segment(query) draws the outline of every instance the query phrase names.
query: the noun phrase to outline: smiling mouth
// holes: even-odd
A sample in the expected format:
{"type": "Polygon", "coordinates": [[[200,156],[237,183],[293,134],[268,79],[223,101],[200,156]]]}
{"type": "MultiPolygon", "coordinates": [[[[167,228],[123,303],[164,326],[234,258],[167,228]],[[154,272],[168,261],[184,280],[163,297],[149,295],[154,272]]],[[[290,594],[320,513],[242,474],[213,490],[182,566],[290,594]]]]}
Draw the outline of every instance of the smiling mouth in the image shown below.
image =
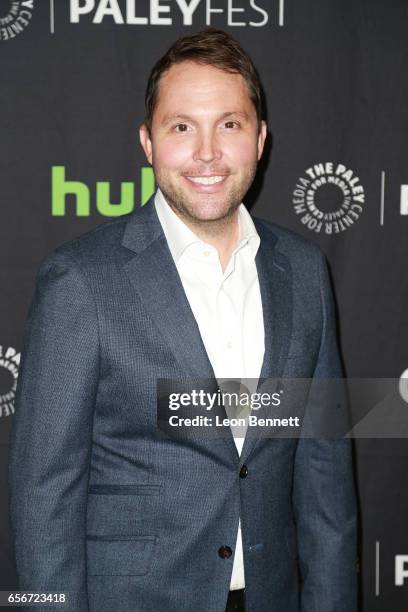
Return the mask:
{"type": "Polygon", "coordinates": [[[226,178],[226,175],[214,175],[212,176],[188,176],[184,177],[186,178],[190,181],[197,184],[208,185],[212,185],[220,182],[226,178]]]}

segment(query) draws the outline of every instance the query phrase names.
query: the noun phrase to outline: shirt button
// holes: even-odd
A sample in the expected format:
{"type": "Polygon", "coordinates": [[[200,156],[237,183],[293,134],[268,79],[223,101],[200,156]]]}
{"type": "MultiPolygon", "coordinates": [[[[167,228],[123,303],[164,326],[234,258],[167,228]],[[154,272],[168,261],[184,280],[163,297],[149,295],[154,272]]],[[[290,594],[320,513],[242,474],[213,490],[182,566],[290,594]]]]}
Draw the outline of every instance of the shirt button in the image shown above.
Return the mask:
{"type": "Polygon", "coordinates": [[[248,474],[248,469],[246,465],[244,463],[241,468],[239,472],[240,479],[241,478],[246,478],[248,474]]]}
{"type": "Polygon", "coordinates": [[[228,341],[226,345],[227,347],[227,348],[231,349],[233,345],[231,341],[228,341]]]}
{"type": "Polygon", "coordinates": [[[210,255],[210,251],[208,250],[207,250],[203,252],[203,254],[206,258],[207,257],[210,255]]]}
{"type": "Polygon", "coordinates": [[[228,546],[221,546],[218,551],[218,553],[221,558],[226,559],[230,558],[232,554],[232,549],[228,546]]]}

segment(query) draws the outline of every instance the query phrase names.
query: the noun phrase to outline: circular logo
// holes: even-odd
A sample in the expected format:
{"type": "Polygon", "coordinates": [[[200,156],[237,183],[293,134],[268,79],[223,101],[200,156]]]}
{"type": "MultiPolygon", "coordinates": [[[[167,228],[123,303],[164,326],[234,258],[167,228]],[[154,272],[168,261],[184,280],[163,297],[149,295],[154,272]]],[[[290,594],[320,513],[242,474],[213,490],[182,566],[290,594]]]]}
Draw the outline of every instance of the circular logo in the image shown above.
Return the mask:
{"type": "Polygon", "coordinates": [[[408,403],[408,369],[407,369],[401,374],[399,382],[399,391],[401,396],[404,401],[408,403]]]}
{"type": "Polygon", "coordinates": [[[6,349],[0,345],[0,417],[6,417],[14,414],[14,404],[18,375],[18,369],[20,362],[20,354],[14,348],[10,347],[6,349]]]}
{"type": "Polygon", "coordinates": [[[3,7],[0,8],[0,41],[10,40],[15,38],[19,34],[28,26],[31,20],[34,7],[34,0],[11,0],[5,3],[9,5],[5,13],[3,7]]]}
{"type": "Polygon", "coordinates": [[[306,170],[303,176],[299,177],[293,192],[293,199],[294,211],[300,217],[300,221],[310,230],[319,233],[323,233],[328,235],[341,233],[351,227],[359,218],[362,213],[365,199],[364,189],[358,176],[343,164],[330,162],[316,164],[306,170]]]}

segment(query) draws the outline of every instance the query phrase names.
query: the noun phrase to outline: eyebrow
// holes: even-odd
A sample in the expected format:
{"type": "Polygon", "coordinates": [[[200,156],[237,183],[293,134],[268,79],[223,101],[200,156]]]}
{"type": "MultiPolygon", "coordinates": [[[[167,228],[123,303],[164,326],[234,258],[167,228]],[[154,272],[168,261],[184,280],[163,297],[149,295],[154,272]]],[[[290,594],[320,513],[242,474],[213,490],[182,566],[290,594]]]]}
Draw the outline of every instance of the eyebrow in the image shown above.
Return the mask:
{"type": "MultiPolygon", "coordinates": [[[[162,125],[166,125],[174,121],[184,121],[195,122],[195,119],[185,114],[181,114],[175,113],[177,114],[165,115],[162,122],[162,125]]],[[[227,111],[218,117],[217,121],[220,121],[227,118],[227,117],[236,116],[242,117],[244,120],[248,121],[249,118],[247,113],[242,111],[227,111]]]]}

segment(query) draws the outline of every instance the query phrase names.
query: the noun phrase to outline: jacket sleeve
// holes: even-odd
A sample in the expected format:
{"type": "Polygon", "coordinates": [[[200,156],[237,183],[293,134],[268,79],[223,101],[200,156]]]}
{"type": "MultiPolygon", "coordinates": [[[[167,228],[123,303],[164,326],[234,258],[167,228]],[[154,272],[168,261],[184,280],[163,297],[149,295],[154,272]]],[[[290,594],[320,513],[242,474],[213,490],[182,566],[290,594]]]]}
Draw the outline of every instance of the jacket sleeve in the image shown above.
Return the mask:
{"type": "MultiPolygon", "coordinates": [[[[357,559],[356,504],[350,439],[338,436],[331,438],[317,435],[311,438],[305,437],[299,439],[295,459],[293,500],[297,532],[299,563],[302,583],[301,590],[301,612],[357,612],[357,584],[356,563],[357,559]]],[[[319,251],[318,260],[322,314],[322,336],[313,381],[320,379],[341,378],[342,372],[337,345],[334,309],[326,263],[319,251]]],[[[326,412],[322,420],[329,424],[333,416],[326,411],[337,410],[341,407],[329,401],[322,407],[326,412]]],[[[315,407],[308,405],[307,412],[312,415],[315,407]]],[[[342,414],[343,423],[348,417],[342,414]]],[[[341,410],[348,409],[343,403],[341,410]]]]}
{"type": "MultiPolygon", "coordinates": [[[[14,539],[19,589],[32,592],[56,591],[68,593],[70,604],[63,609],[72,612],[88,612],[86,577],[86,505],[92,437],[92,426],[99,367],[99,343],[96,306],[86,278],[76,260],[69,254],[56,251],[44,260],[38,271],[36,288],[24,329],[21,369],[17,386],[15,412],[11,434],[9,468],[10,506],[10,519],[14,539]]],[[[51,609],[37,606],[25,608],[34,611],[51,609]]]]}

